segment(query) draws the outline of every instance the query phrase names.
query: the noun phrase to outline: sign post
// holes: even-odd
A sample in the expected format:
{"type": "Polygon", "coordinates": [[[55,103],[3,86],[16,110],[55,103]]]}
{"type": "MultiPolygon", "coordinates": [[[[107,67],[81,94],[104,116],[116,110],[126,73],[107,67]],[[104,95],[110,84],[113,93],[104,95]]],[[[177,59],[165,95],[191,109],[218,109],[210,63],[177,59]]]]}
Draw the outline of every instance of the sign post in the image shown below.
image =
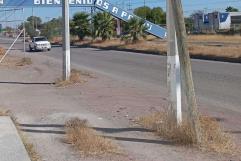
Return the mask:
{"type": "Polygon", "coordinates": [[[181,81],[179,53],[178,54],[177,40],[176,31],[174,21],[173,12],[173,8],[170,3],[170,0],[167,0],[167,20],[168,38],[168,42],[167,61],[167,81],[169,100],[169,111],[171,111],[177,122],[177,124],[181,124],[182,120],[182,109],[181,104],[182,106],[181,97],[181,81]]]}
{"type": "Polygon", "coordinates": [[[62,10],[63,26],[62,40],[63,46],[62,44],[63,52],[63,80],[69,80],[70,78],[71,70],[70,63],[70,39],[69,22],[69,0],[63,0],[62,10]]]}

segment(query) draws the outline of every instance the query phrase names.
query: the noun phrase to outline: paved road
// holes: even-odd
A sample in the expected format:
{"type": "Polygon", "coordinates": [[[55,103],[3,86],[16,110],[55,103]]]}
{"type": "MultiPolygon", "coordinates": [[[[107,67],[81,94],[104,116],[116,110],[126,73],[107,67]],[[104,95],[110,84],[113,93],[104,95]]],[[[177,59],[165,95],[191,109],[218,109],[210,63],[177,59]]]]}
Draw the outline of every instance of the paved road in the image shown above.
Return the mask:
{"type": "MultiPolygon", "coordinates": [[[[166,85],[166,57],[160,56],[141,54],[126,52],[107,50],[102,50],[90,48],[78,48],[72,47],[71,52],[71,59],[73,63],[100,73],[106,74],[112,77],[120,79],[131,83],[135,83],[140,85],[147,89],[165,91],[166,85]]],[[[223,108],[239,112],[241,113],[241,64],[228,63],[211,61],[196,60],[192,60],[194,77],[194,81],[199,102],[208,105],[218,108],[223,108]]],[[[55,47],[49,52],[38,52],[34,54],[42,54],[61,60],[62,56],[62,52],[60,47],[55,47]]],[[[19,43],[15,48],[22,48],[19,43]]],[[[3,42],[0,38],[0,44],[3,42]]],[[[31,54],[35,53],[28,53],[31,54]]]]}

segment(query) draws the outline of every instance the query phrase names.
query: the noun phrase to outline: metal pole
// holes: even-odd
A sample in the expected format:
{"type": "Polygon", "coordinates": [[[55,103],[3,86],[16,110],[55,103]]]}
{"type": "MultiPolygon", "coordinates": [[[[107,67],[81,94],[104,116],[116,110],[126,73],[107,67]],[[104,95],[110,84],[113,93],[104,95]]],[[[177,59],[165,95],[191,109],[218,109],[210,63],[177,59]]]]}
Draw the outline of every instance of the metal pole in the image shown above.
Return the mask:
{"type": "Polygon", "coordinates": [[[91,9],[91,32],[92,42],[94,39],[94,30],[93,17],[93,11],[94,13],[93,9],[94,10],[92,6],[91,9]]]}
{"type": "Polygon", "coordinates": [[[23,28],[24,32],[23,30],[24,34],[23,32],[24,36],[24,41],[23,39],[24,43],[24,58],[26,55],[25,56],[26,52],[26,35],[25,22],[24,9],[24,7],[22,11],[23,13],[23,28]]]}
{"type": "Polygon", "coordinates": [[[8,49],[0,60],[0,63],[2,63],[2,62],[10,51],[14,45],[15,43],[23,32],[23,30],[22,30],[19,35],[18,35],[14,41],[8,49]]]}
{"type": "Polygon", "coordinates": [[[169,100],[169,110],[175,118],[177,122],[177,124],[181,124],[182,120],[181,93],[181,84],[180,65],[179,57],[178,53],[177,42],[176,32],[174,24],[173,15],[173,9],[171,5],[170,4],[170,0],[167,0],[167,22],[168,38],[168,42],[167,61],[167,81],[169,100]]]}
{"type": "Polygon", "coordinates": [[[33,15],[34,17],[34,10],[32,6],[32,16],[33,20],[31,21],[33,21],[32,24],[34,30],[35,28],[35,21],[33,15]]]}
{"type": "Polygon", "coordinates": [[[146,5],[146,1],[144,0],[144,6],[145,18],[145,20],[147,16],[146,5]]]}
{"type": "Polygon", "coordinates": [[[63,43],[63,80],[69,80],[70,76],[70,44],[70,39],[69,22],[69,0],[63,0],[62,8],[63,26],[63,31],[62,35],[63,43]]]}

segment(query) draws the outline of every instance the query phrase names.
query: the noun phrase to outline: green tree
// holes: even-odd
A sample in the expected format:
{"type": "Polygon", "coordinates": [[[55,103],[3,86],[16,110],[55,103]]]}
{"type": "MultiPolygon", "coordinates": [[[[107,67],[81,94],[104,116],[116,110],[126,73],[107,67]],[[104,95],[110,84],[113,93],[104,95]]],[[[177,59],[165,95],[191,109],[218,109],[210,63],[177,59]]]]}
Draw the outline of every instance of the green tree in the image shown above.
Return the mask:
{"type": "Polygon", "coordinates": [[[51,39],[56,36],[60,36],[61,35],[62,27],[62,18],[60,17],[58,18],[54,18],[51,20],[43,24],[43,26],[41,30],[42,35],[48,38],[49,39],[51,39]]]}
{"type": "Polygon", "coordinates": [[[41,27],[42,21],[40,17],[35,16],[31,16],[27,18],[27,20],[31,25],[32,23],[33,28],[37,28],[36,29],[41,27]]]}
{"type": "Polygon", "coordinates": [[[143,19],[139,19],[135,17],[131,18],[127,23],[126,28],[127,34],[122,36],[122,40],[125,40],[128,44],[129,42],[133,43],[137,43],[140,39],[140,38],[144,38],[145,40],[146,36],[146,32],[144,32],[148,29],[147,28],[145,24],[145,21],[143,19]]]}
{"type": "MultiPolygon", "coordinates": [[[[24,23],[25,27],[26,34],[30,36],[31,38],[39,35],[39,31],[38,33],[34,27],[33,29],[33,25],[29,22],[28,21],[24,23]]],[[[23,24],[21,24],[18,28],[22,30],[23,28],[23,24]]]]}
{"type": "Polygon", "coordinates": [[[160,7],[156,7],[151,10],[150,21],[156,24],[166,24],[166,15],[162,8],[160,7]]]}
{"type": "Polygon", "coordinates": [[[72,21],[70,23],[70,31],[72,35],[77,35],[80,40],[83,40],[85,36],[91,35],[90,34],[90,23],[89,14],[88,14],[84,12],[78,12],[80,13],[76,13],[73,17],[72,21]]]}
{"type": "MultiPolygon", "coordinates": [[[[26,22],[24,23],[26,32],[26,34],[30,36],[31,38],[35,36],[39,36],[40,33],[38,32],[40,31],[36,30],[42,27],[42,21],[40,17],[33,16],[29,16],[31,17],[28,17],[26,22]]],[[[17,28],[22,29],[23,29],[23,24],[22,24],[17,28]]]]}
{"type": "Polygon", "coordinates": [[[226,8],[226,12],[239,12],[239,9],[235,8],[231,6],[229,6],[226,8]]]}
{"type": "Polygon", "coordinates": [[[114,30],[114,19],[111,15],[106,12],[100,13],[102,12],[98,12],[98,13],[94,15],[93,20],[95,33],[95,37],[101,37],[103,41],[104,41],[111,38],[113,36],[114,30]]]}
{"type": "Polygon", "coordinates": [[[185,17],[185,22],[187,33],[191,32],[194,28],[194,21],[192,17],[187,17],[186,19],[185,17]]]}
{"type": "Polygon", "coordinates": [[[146,6],[144,7],[139,7],[134,10],[134,14],[142,18],[152,22],[156,24],[166,24],[166,14],[161,7],[155,7],[151,9],[151,8],[146,6]]]}
{"type": "Polygon", "coordinates": [[[151,8],[146,6],[144,7],[139,7],[134,10],[134,14],[144,19],[151,20],[151,19],[152,15],[151,17],[152,12],[151,14],[151,8]]]}

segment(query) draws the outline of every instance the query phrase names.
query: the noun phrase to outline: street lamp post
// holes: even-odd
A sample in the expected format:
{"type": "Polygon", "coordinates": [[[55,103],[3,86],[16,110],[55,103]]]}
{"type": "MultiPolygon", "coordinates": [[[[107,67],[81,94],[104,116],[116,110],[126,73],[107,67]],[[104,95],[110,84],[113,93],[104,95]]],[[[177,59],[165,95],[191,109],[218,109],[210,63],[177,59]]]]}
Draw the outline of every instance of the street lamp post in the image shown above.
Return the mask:
{"type": "Polygon", "coordinates": [[[63,71],[63,80],[69,80],[70,78],[70,46],[70,39],[69,22],[69,0],[63,0],[62,8],[63,26],[63,31],[62,35],[63,39],[63,71]]]}

